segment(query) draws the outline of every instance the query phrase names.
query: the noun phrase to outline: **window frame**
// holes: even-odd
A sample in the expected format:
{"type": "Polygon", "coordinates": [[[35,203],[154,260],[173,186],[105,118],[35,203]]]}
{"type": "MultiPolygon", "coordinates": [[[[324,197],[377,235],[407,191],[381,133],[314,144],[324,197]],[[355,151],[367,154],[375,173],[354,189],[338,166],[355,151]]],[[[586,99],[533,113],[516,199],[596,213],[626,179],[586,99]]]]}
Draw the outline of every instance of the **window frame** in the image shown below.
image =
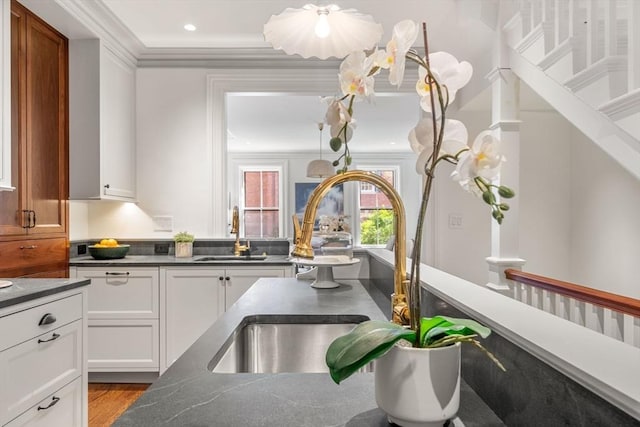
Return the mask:
{"type": "MultiPolygon", "coordinates": [[[[244,176],[245,172],[278,172],[278,202],[277,206],[278,212],[278,236],[260,237],[258,238],[283,238],[285,233],[284,226],[284,211],[285,205],[284,200],[286,196],[284,178],[284,166],[271,164],[246,164],[238,165],[238,208],[241,216],[240,223],[240,227],[239,231],[241,236],[246,237],[244,221],[244,213],[248,210],[257,210],[255,209],[247,209],[245,205],[245,185],[244,176]]],[[[260,211],[265,209],[261,202],[260,211]]]]}

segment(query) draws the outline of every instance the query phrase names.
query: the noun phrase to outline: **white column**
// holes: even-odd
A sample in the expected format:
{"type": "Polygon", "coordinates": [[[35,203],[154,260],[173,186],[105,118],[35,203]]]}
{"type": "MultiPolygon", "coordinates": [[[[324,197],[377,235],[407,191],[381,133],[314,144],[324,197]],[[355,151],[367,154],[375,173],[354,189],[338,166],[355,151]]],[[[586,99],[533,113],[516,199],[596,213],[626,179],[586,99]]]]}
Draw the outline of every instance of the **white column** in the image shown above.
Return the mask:
{"type": "Polygon", "coordinates": [[[520,269],[525,261],[519,257],[519,183],[520,143],[519,96],[520,80],[510,69],[501,67],[491,72],[487,77],[492,83],[492,122],[491,129],[496,137],[501,141],[501,149],[507,160],[502,166],[501,174],[496,185],[503,184],[513,189],[516,195],[514,199],[504,200],[510,206],[501,225],[495,221],[491,220],[491,256],[486,259],[489,265],[489,280],[487,287],[511,296],[515,294],[514,283],[506,279],[503,271],[508,268],[520,269]]]}

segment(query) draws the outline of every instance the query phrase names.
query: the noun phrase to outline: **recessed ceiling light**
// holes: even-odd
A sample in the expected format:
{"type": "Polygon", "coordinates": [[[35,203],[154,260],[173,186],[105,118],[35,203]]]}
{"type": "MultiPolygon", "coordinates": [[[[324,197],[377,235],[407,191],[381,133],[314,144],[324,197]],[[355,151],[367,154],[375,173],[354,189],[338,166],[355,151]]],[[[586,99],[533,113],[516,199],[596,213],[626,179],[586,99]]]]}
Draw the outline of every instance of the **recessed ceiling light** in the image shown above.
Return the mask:
{"type": "Polygon", "coordinates": [[[396,142],[393,141],[388,144],[392,145],[396,145],[396,142]]]}
{"type": "Polygon", "coordinates": [[[185,30],[188,31],[194,31],[196,30],[196,26],[192,24],[185,24],[184,27],[185,30]]]}

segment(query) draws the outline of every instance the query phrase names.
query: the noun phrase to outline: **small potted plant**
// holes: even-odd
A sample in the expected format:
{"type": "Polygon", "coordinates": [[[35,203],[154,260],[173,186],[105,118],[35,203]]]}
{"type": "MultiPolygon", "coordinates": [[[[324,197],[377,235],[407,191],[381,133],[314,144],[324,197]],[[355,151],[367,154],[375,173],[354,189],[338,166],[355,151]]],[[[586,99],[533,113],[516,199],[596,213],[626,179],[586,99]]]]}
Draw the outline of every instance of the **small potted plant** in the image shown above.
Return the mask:
{"type": "Polygon", "coordinates": [[[175,257],[191,257],[193,250],[193,242],[195,239],[194,235],[184,231],[178,233],[174,236],[175,248],[175,257]]]}

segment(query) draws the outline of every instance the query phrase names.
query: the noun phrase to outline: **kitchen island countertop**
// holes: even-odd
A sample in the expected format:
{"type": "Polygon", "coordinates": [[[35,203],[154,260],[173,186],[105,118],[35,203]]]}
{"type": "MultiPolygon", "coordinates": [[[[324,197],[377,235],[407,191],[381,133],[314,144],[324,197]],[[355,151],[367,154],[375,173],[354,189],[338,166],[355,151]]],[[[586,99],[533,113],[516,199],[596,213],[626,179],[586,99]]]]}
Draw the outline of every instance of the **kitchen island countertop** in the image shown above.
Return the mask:
{"type": "MultiPolygon", "coordinates": [[[[180,357],[115,423],[114,427],[141,426],[366,426],[389,426],[384,413],[376,407],[374,393],[374,373],[359,373],[336,386],[327,373],[235,374],[213,373],[207,369],[210,361],[246,317],[260,315],[318,315],[325,316],[348,315],[363,315],[373,319],[386,319],[378,304],[386,298],[369,281],[344,281],[338,289],[313,289],[308,282],[290,278],[262,278],[245,294],[180,357]]],[[[461,407],[453,425],[478,426],[497,426],[504,424],[463,381],[461,387],[461,407]]]]}

